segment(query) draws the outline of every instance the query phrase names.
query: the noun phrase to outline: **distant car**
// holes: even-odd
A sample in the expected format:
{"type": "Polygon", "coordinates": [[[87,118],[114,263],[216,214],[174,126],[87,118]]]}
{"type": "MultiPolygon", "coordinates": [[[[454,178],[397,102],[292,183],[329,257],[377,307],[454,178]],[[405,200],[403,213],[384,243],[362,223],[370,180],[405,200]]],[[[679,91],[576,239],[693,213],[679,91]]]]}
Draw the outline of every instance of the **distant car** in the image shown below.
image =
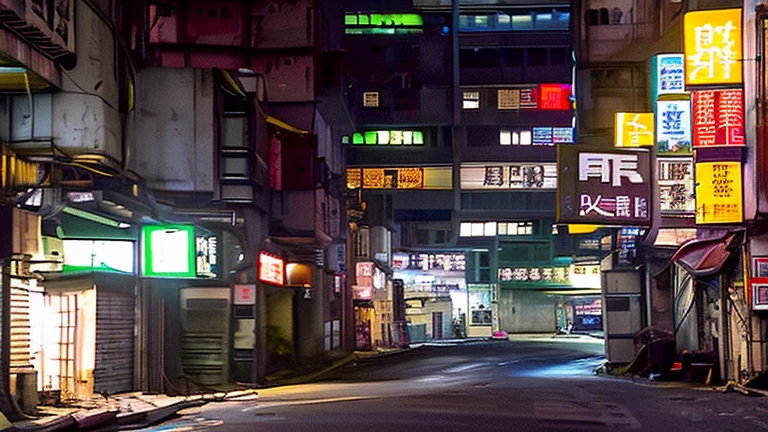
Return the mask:
{"type": "Polygon", "coordinates": [[[505,341],[510,339],[509,338],[507,332],[503,331],[495,331],[497,332],[493,332],[492,336],[489,338],[492,340],[501,340],[505,341]]]}

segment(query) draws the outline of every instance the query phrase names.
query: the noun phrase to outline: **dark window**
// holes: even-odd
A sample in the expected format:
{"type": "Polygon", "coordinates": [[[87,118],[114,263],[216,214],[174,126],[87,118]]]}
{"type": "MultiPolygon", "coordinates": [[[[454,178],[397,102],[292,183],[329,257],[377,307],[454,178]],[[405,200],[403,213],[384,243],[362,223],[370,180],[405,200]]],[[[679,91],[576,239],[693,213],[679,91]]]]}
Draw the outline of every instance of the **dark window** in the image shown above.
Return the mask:
{"type": "Polygon", "coordinates": [[[567,64],[567,50],[564,48],[550,48],[550,65],[563,65],[567,64]]]}
{"type": "Polygon", "coordinates": [[[533,48],[528,50],[527,54],[528,56],[528,63],[527,61],[528,66],[547,66],[547,50],[543,48],[533,48]]]}
{"type": "Polygon", "coordinates": [[[506,65],[514,67],[522,67],[524,62],[524,50],[519,48],[511,48],[509,49],[505,49],[504,53],[506,65]]]}
{"type": "Polygon", "coordinates": [[[500,66],[499,52],[493,49],[475,48],[473,49],[464,49],[460,50],[459,59],[461,68],[492,68],[500,66]]]}

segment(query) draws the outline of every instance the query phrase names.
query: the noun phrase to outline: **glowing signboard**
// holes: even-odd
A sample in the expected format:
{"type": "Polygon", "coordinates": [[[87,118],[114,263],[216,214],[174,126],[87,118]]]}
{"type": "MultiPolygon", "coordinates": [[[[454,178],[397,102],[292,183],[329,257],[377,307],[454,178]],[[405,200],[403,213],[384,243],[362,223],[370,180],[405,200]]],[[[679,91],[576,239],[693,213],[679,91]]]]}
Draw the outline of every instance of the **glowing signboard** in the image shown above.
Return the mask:
{"type": "Polygon", "coordinates": [[[379,168],[348,168],[346,172],[348,189],[357,189],[361,188],[370,189],[399,189],[450,190],[452,186],[452,170],[450,166],[443,167],[379,168]]]}
{"type": "Polygon", "coordinates": [[[692,92],[693,142],[693,147],[722,146],[745,146],[744,125],[743,90],[739,89],[731,89],[729,90],[704,90],[692,92]]]}
{"type": "Polygon", "coordinates": [[[374,130],[376,131],[355,132],[352,136],[352,145],[389,145],[393,146],[406,145],[424,145],[424,137],[422,131],[404,130],[374,130]]]}
{"type": "Polygon", "coordinates": [[[262,252],[259,254],[258,271],[258,277],[259,281],[280,286],[284,286],[285,282],[285,262],[282,258],[262,252]]]}
{"type": "Polygon", "coordinates": [[[689,12],[684,15],[684,39],[685,73],[686,85],[738,84],[742,82],[742,9],[721,9],[689,12]]]}
{"type": "Polygon", "coordinates": [[[518,189],[557,189],[557,165],[553,163],[542,163],[540,164],[483,165],[474,165],[470,164],[462,165],[460,172],[460,187],[465,190],[478,189],[499,189],[503,188],[518,189]]]}
{"type": "Polygon", "coordinates": [[[539,88],[540,98],[539,108],[542,110],[567,110],[571,108],[571,94],[572,92],[570,84],[540,84],[539,88]]]}
{"type": "Polygon", "coordinates": [[[558,222],[578,224],[637,225],[650,225],[650,184],[648,180],[650,173],[650,153],[644,149],[619,149],[607,150],[601,147],[575,146],[560,145],[558,149],[559,180],[558,185],[558,222]]]}
{"type": "Polygon", "coordinates": [[[545,285],[571,285],[570,276],[570,272],[568,267],[501,267],[498,272],[498,277],[500,282],[512,282],[520,284],[545,285]]]}
{"type": "Polygon", "coordinates": [[[693,159],[690,157],[672,157],[666,158],[658,157],[658,184],[660,191],[660,209],[662,214],[666,213],[670,214],[691,213],[695,212],[696,206],[694,196],[693,159]]]}
{"type": "Polygon", "coordinates": [[[155,277],[195,278],[196,274],[196,258],[194,226],[190,225],[144,225],[142,229],[143,256],[142,261],[142,273],[146,276],[155,277]]]}
{"type": "Polygon", "coordinates": [[[743,219],[742,192],[742,168],[740,162],[701,162],[695,164],[696,196],[696,224],[733,223],[741,223],[743,219]]]}
{"type": "Polygon", "coordinates": [[[615,117],[615,147],[628,147],[651,146],[654,144],[654,113],[624,113],[618,112],[615,117]]]}
{"type": "Polygon", "coordinates": [[[679,94],[684,93],[685,78],[684,75],[684,54],[663,54],[656,56],[655,61],[656,95],[667,94],[679,94]]]}
{"type": "Polygon", "coordinates": [[[692,152],[691,137],[691,105],[690,101],[669,101],[665,100],[656,102],[656,134],[657,148],[659,153],[689,154],[692,152]]]}

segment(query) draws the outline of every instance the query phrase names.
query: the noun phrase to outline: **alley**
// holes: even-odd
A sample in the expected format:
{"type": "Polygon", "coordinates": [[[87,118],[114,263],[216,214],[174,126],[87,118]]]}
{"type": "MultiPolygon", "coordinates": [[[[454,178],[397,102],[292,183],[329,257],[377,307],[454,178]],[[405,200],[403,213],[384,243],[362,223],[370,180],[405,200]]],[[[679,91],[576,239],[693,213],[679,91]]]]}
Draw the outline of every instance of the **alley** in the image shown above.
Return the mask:
{"type": "Polygon", "coordinates": [[[585,338],[520,338],[507,342],[489,342],[424,346],[404,353],[360,361],[337,370],[315,383],[260,390],[257,400],[211,404],[183,412],[181,417],[150,430],[188,430],[192,429],[280,431],[310,430],[315,431],[461,431],[469,427],[487,431],[597,431],[620,430],[677,431],[747,431],[768,430],[768,424],[763,419],[768,410],[768,399],[705,388],[692,388],[676,383],[662,383],[596,375],[592,371],[603,362],[601,340],[585,338]]]}

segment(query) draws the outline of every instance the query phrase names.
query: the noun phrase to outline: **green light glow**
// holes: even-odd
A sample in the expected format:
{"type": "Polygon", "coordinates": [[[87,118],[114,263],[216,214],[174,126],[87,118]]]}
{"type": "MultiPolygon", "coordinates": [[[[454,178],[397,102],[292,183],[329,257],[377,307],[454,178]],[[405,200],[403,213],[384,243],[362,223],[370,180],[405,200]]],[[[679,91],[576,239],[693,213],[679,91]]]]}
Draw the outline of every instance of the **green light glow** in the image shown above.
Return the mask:
{"type": "Polygon", "coordinates": [[[391,146],[408,145],[424,145],[424,135],[422,131],[394,130],[377,130],[373,131],[356,132],[352,134],[352,145],[387,145],[391,146]]]}
{"type": "Polygon", "coordinates": [[[358,132],[355,132],[352,137],[352,141],[353,145],[357,145],[364,144],[364,141],[362,133],[358,132]]]}
{"type": "Polygon", "coordinates": [[[366,131],[365,133],[364,131],[365,143],[368,144],[377,144],[378,133],[375,131],[366,131]]]}

